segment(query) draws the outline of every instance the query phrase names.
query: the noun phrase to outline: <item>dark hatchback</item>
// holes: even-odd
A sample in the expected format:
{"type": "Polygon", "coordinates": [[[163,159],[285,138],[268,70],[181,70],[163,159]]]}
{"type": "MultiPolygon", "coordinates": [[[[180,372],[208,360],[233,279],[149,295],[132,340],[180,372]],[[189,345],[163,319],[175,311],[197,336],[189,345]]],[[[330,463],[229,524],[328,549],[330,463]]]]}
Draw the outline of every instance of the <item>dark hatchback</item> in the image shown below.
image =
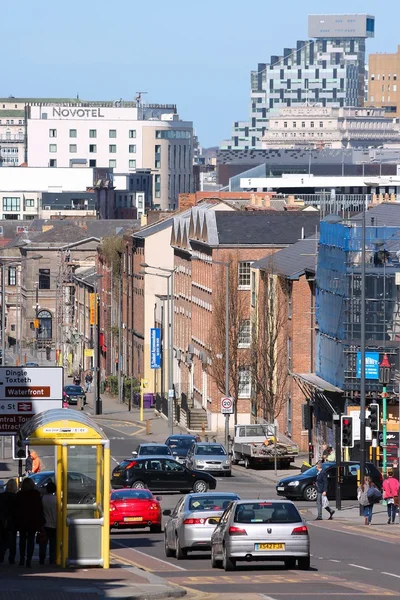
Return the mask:
{"type": "MultiPolygon", "coordinates": [[[[316,501],[317,493],[315,483],[318,471],[315,466],[302,473],[284,478],[279,481],[276,487],[277,495],[285,497],[289,499],[302,499],[310,501],[316,501]]],[[[357,499],[357,472],[360,468],[359,462],[354,461],[342,462],[343,470],[343,482],[341,485],[341,495],[342,499],[357,499]]],[[[333,500],[336,495],[336,463],[330,462],[324,462],[322,468],[326,471],[328,480],[328,497],[333,500]]],[[[366,475],[370,476],[375,484],[381,489],[382,484],[382,476],[378,469],[372,463],[366,462],[366,475]]]]}
{"type": "Polygon", "coordinates": [[[179,462],[184,463],[187,455],[190,448],[195,442],[200,441],[199,436],[195,436],[184,434],[180,434],[178,435],[173,435],[168,438],[165,443],[171,450],[173,455],[179,462]]]}
{"type": "Polygon", "coordinates": [[[86,405],[86,395],[81,385],[65,385],[63,395],[63,400],[70,405],[77,405],[80,398],[83,405],[86,405]]]}
{"type": "MultiPolygon", "coordinates": [[[[84,474],[77,472],[68,472],[67,489],[67,502],[70,504],[91,504],[95,502],[96,486],[95,480],[84,474]]],[[[54,471],[43,471],[28,476],[33,480],[37,488],[42,495],[46,493],[46,486],[50,481],[55,482],[55,475],[54,471]]]]}
{"type": "Polygon", "coordinates": [[[136,489],[140,489],[144,488],[156,491],[186,492],[191,491],[202,493],[216,488],[216,479],[208,473],[191,470],[182,465],[172,458],[162,456],[158,457],[147,457],[124,460],[112,472],[111,484],[114,489],[118,489],[130,487],[136,489]]]}

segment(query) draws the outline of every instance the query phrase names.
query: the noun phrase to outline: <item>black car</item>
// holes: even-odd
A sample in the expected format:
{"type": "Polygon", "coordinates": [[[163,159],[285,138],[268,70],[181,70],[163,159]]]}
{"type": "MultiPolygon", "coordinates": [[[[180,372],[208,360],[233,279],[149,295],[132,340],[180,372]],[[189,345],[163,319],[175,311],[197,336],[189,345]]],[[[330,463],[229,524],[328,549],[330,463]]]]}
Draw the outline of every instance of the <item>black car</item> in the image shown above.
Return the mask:
{"type": "Polygon", "coordinates": [[[86,395],[84,389],[79,385],[65,385],[63,395],[63,400],[70,405],[77,405],[80,398],[82,401],[82,406],[86,405],[86,395]]]}
{"type": "Polygon", "coordinates": [[[216,479],[208,473],[191,470],[187,468],[172,458],[168,458],[164,456],[156,456],[124,460],[113,470],[112,475],[111,484],[114,489],[119,489],[129,487],[136,489],[140,489],[144,488],[156,491],[179,491],[183,492],[193,491],[198,493],[202,493],[216,488],[216,479]]]}
{"type": "MultiPolygon", "coordinates": [[[[70,504],[91,504],[95,502],[96,486],[95,480],[84,474],[76,472],[68,472],[67,493],[67,502],[70,504]]],[[[54,471],[43,471],[28,476],[33,480],[37,488],[41,494],[46,494],[46,486],[50,481],[55,482],[55,475],[54,471]]]]}
{"type": "MultiPolygon", "coordinates": [[[[317,490],[315,484],[317,476],[317,470],[315,466],[306,471],[280,480],[276,486],[276,491],[279,496],[283,496],[289,499],[303,499],[311,501],[315,501],[317,497],[317,490]]],[[[359,462],[354,461],[342,462],[343,470],[343,482],[341,485],[341,495],[342,499],[357,499],[357,472],[360,468],[359,462]]],[[[334,499],[336,495],[336,463],[332,462],[324,462],[321,467],[326,470],[328,481],[328,498],[334,499]]],[[[381,489],[382,484],[382,476],[378,469],[371,463],[367,461],[365,472],[371,477],[373,482],[381,489]]]]}
{"type": "Polygon", "coordinates": [[[172,435],[167,439],[165,443],[171,450],[174,457],[180,462],[184,463],[188,452],[190,448],[195,442],[200,441],[199,436],[184,434],[180,434],[176,435],[172,435]]]}

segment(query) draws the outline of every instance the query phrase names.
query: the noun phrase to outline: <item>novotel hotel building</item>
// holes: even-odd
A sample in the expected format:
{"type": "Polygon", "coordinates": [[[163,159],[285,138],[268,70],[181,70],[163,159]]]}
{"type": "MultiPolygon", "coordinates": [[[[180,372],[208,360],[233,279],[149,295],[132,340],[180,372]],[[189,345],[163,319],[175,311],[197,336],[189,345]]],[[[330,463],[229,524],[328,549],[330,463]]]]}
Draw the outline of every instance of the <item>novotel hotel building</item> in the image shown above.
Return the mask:
{"type": "Polygon", "coordinates": [[[175,105],[138,105],[134,102],[102,102],[40,100],[29,102],[26,107],[27,119],[26,149],[29,167],[108,167],[116,174],[132,174],[141,169],[150,169],[153,175],[153,203],[163,209],[174,209],[177,205],[178,193],[193,191],[193,123],[179,119],[175,105]]]}

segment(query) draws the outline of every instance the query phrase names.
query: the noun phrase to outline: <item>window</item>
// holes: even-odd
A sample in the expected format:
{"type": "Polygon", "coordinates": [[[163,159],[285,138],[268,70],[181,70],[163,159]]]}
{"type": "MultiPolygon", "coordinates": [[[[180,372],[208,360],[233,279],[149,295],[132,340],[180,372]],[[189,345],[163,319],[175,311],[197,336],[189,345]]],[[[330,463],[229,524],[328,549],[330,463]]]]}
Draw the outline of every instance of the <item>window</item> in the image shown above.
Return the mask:
{"type": "Polygon", "coordinates": [[[39,289],[50,289],[50,269],[39,269],[39,289]]]}
{"type": "Polygon", "coordinates": [[[393,92],[397,92],[397,84],[393,84],[393,89],[392,87],[393,91],[393,92]]]}
{"type": "Polygon", "coordinates": [[[292,368],[292,341],[290,337],[289,337],[287,341],[287,345],[288,363],[288,369],[291,370],[292,368]]]}
{"type": "Polygon", "coordinates": [[[250,271],[251,263],[252,262],[247,261],[239,262],[238,269],[238,285],[239,289],[250,289],[251,279],[250,271]]]}
{"type": "Polygon", "coordinates": [[[313,128],[314,128],[315,124],[314,121],[311,121],[310,123],[310,127],[313,128]]]}
{"type": "Polygon", "coordinates": [[[34,199],[25,199],[25,208],[31,208],[35,206],[35,202],[34,199]]]}
{"type": "Polygon", "coordinates": [[[134,144],[130,145],[129,146],[129,153],[136,153],[136,145],[132,145],[134,144]]]}
{"type": "Polygon", "coordinates": [[[75,144],[70,144],[69,147],[69,152],[72,153],[76,153],[77,151],[77,145],[75,144]]]}
{"type": "Polygon", "coordinates": [[[57,130],[55,129],[49,129],[49,137],[52,137],[53,138],[57,137],[57,130]]]}
{"type": "Polygon", "coordinates": [[[290,396],[288,396],[287,401],[287,432],[290,437],[292,436],[292,400],[290,396]]]}
{"type": "Polygon", "coordinates": [[[112,153],[116,153],[117,149],[117,146],[113,144],[109,145],[109,152],[112,153]]]}
{"type": "Polygon", "coordinates": [[[96,153],[97,151],[97,145],[93,144],[90,144],[89,147],[89,153],[96,153]]]}
{"type": "Polygon", "coordinates": [[[284,128],[287,128],[288,127],[288,123],[286,122],[284,122],[284,128]]]}
{"type": "Polygon", "coordinates": [[[157,175],[156,173],[155,178],[155,196],[156,198],[160,198],[161,196],[161,175],[157,175]]]}
{"type": "Polygon", "coordinates": [[[306,127],[306,123],[304,122],[302,122],[301,125],[302,128],[305,128],[306,127]]]}
{"type": "Polygon", "coordinates": [[[16,277],[17,271],[16,267],[12,266],[11,265],[8,269],[8,285],[11,286],[16,286],[16,277]]]}
{"type": "Polygon", "coordinates": [[[97,138],[97,130],[94,129],[90,129],[89,132],[89,138],[97,138]]]}
{"type": "Polygon", "coordinates": [[[89,162],[89,167],[96,167],[96,162],[98,162],[94,159],[90,159],[89,162]]]}
{"type": "Polygon", "coordinates": [[[254,307],[255,307],[256,303],[256,276],[255,271],[251,271],[251,306],[254,307]]]}
{"type": "Polygon", "coordinates": [[[396,82],[397,78],[397,74],[394,74],[393,76],[393,80],[395,80],[396,82]]]}
{"type": "Polygon", "coordinates": [[[109,162],[109,168],[116,168],[116,160],[114,159],[110,159],[109,162]]]}
{"type": "Polygon", "coordinates": [[[49,162],[49,167],[53,167],[56,168],[57,166],[57,160],[55,159],[50,159],[49,162]]]}
{"type": "Polygon", "coordinates": [[[382,92],[386,91],[385,90],[385,86],[383,84],[382,86],[382,92]]]}
{"type": "Polygon", "coordinates": [[[136,130],[129,130],[129,138],[136,138],[136,130]]]}
{"type": "Polygon", "coordinates": [[[238,396],[241,398],[249,398],[251,394],[251,380],[250,369],[247,367],[240,367],[238,371],[238,396]]]}
{"type": "Polygon", "coordinates": [[[136,167],[136,160],[134,159],[130,159],[129,162],[129,168],[131,169],[135,169],[136,167]]]}
{"type": "Polygon", "coordinates": [[[18,197],[3,197],[3,211],[20,211],[20,198],[18,197]]]}
{"type": "Polygon", "coordinates": [[[292,282],[289,282],[288,285],[288,292],[287,296],[288,302],[288,318],[291,319],[292,317],[293,304],[292,299],[292,282]]]}
{"type": "Polygon", "coordinates": [[[115,129],[110,129],[109,132],[109,138],[115,138],[117,137],[117,133],[115,129]]]}
{"type": "Polygon", "coordinates": [[[56,153],[57,151],[57,145],[55,144],[50,144],[49,147],[49,152],[52,153],[56,153]]]}
{"type": "Polygon", "coordinates": [[[251,332],[250,319],[245,319],[247,320],[242,321],[240,325],[240,327],[238,339],[238,347],[241,348],[247,348],[250,346],[251,340],[251,332]]]}
{"type": "Polygon", "coordinates": [[[375,74],[371,74],[371,81],[374,81],[375,79],[375,74]]]}
{"type": "Polygon", "coordinates": [[[323,128],[324,123],[321,121],[319,123],[319,127],[322,128],[323,128]]]}
{"type": "Polygon", "coordinates": [[[70,129],[69,132],[69,137],[74,138],[78,137],[77,136],[77,130],[75,129],[70,129]]]}
{"type": "MultiPolygon", "coordinates": [[[[38,339],[43,341],[44,340],[52,340],[52,316],[50,312],[46,310],[43,310],[38,313],[39,325],[38,339]]],[[[70,477],[70,474],[67,475],[70,477]]]]}
{"type": "Polygon", "coordinates": [[[295,121],[294,120],[292,124],[293,128],[296,128],[297,126],[297,122],[295,121]]]}
{"type": "Polygon", "coordinates": [[[373,103],[374,101],[374,96],[371,96],[370,98],[370,102],[373,103]]]}

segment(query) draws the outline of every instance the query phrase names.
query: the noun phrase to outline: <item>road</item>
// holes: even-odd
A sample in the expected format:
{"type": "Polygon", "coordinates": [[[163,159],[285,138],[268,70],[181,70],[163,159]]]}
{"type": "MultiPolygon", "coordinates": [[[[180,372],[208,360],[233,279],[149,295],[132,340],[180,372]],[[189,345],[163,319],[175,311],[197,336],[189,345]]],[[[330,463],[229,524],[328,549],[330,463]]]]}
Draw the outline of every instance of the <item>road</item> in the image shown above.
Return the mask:
{"type": "MultiPolygon", "coordinates": [[[[163,535],[149,533],[145,530],[122,532],[112,531],[111,552],[114,559],[155,573],[173,583],[185,587],[190,597],[206,598],[210,595],[239,594],[243,600],[257,598],[276,600],[292,600],[311,597],[321,600],[339,597],[350,598],[365,596],[369,598],[400,597],[400,573],[397,553],[400,548],[400,537],[392,527],[386,532],[376,532],[372,538],[373,524],[367,533],[361,524],[345,524],[334,520],[315,523],[308,502],[300,501],[295,503],[309,526],[312,552],[311,570],[307,572],[296,570],[287,571],[280,563],[240,565],[234,573],[211,569],[209,553],[192,553],[183,561],[165,557],[163,535]]],[[[136,444],[146,440],[143,429],[131,423],[108,420],[102,424],[111,441],[111,451],[114,463],[130,456],[136,444]]],[[[218,491],[234,491],[244,498],[275,498],[276,494],[273,485],[267,481],[261,481],[253,471],[236,470],[233,478],[218,478],[218,491]]],[[[173,508],[181,497],[181,494],[162,494],[162,509],[173,508]]]]}

